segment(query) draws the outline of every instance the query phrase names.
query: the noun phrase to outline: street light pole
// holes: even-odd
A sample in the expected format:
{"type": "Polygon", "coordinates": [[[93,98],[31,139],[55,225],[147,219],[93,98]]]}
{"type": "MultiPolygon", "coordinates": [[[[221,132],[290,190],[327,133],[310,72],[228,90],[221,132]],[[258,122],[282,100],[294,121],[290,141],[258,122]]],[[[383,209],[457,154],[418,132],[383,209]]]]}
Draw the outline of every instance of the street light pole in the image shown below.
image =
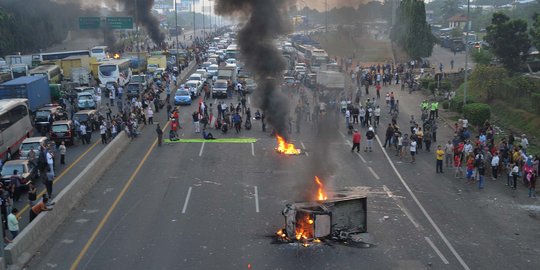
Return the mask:
{"type": "Polygon", "coordinates": [[[205,17],[205,2],[206,1],[202,0],[202,16],[203,32],[203,38],[204,40],[206,36],[206,32],[205,17]]]}
{"type": "Polygon", "coordinates": [[[470,29],[470,0],[467,0],[467,22],[465,27],[466,27],[465,47],[466,51],[465,60],[465,65],[464,86],[464,90],[463,105],[466,105],[467,97],[467,91],[468,71],[468,56],[469,54],[468,37],[470,29]]]}
{"type": "Polygon", "coordinates": [[[175,18],[175,22],[176,46],[175,45],[176,51],[176,57],[175,55],[176,63],[176,67],[180,66],[179,65],[178,58],[178,42],[179,44],[178,37],[179,34],[178,29],[178,17],[177,4],[177,0],[174,0],[174,4],[175,18]]]}
{"type": "Polygon", "coordinates": [[[195,0],[192,0],[192,4],[193,18],[193,39],[192,43],[195,40],[197,35],[196,34],[196,29],[195,25],[196,23],[195,6],[195,0]]]}
{"type": "Polygon", "coordinates": [[[325,31],[327,34],[328,30],[328,0],[325,0],[325,31]]]}

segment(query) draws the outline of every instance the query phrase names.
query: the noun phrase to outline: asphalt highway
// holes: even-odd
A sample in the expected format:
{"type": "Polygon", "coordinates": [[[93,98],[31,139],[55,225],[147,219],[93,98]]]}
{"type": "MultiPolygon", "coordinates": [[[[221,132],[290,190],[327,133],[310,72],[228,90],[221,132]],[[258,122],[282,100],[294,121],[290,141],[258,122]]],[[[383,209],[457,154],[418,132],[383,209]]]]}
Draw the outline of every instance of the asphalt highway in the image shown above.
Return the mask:
{"type": "MultiPolygon", "coordinates": [[[[169,143],[157,148],[154,127],[146,127],[140,137],[136,138],[71,215],[29,263],[28,269],[516,269],[533,268],[540,263],[538,246],[538,201],[526,198],[526,190],[522,188],[514,192],[505,188],[503,181],[488,181],[483,191],[454,178],[452,168],[446,168],[443,175],[436,175],[434,153],[420,152],[416,165],[397,159],[393,150],[383,149],[378,141],[373,152],[350,153],[351,139],[344,127],[344,119],[340,114],[334,124],[318,128],[328,130],[329,139],[321,145],[311,122],[302,122],[301,132],[289,134],[292,142],[305,153],[297,156],[283,156],[275,152],[276,142],[269,132],[262,133],[260,122],[253,120],[253,130],[224,134],[211,129],[217,138],[257,138],[256,143],[169,143]],[[302,201],[313,197],[313,166],[325,166],[327,175],[323,180],[330,192],[355,192],[368,195],[368,231],[372,238],[372,248],[359,248],[329,243],[304,248],[296,244],[276,244],[272,235],[285,224],[280,212],[287,202],[302,201]],[[323,152],[324,160],[317,159],[323,152]]],[[[401,106],[399,125],[407,131],[409,115],[419,115],[418,104],[420,97],[417,93],[410,95],[395,88],[401,106]]],[[[195,104],[181,109],[181,138],[201,138],[192,129],[190,114],[197,109],[195,104]]],[[[438,136],[440,144],[452,135],[450,128],[441,123],[438,136]]],[[[163,126],[168,124],[163,111],[156,116],[163,126]]],[[[380,123],[385,126],[390,120],[384,115],[380,123]]],[[[384,127],[377,132],[381,141],[384,136],[384,127]]],[[[366,130],[361,128],[363,138],[366,130]]]]}

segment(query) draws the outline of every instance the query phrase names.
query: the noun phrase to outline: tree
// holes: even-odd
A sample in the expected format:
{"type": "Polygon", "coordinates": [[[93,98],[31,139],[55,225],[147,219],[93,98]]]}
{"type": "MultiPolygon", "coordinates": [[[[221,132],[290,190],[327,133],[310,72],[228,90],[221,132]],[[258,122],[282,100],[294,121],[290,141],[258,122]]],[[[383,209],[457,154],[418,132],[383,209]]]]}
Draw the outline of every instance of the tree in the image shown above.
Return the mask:
{"type": "Polygon", "coordinates": [[[487,32],[485,39],[491,47],[491,51],[499,58],[504,66],[510,70],[517,71],[527,56],[527,53],[530,47],[530,41],[527,29],[527,22],[521,19],[510,20],[508,16],[502,13],[493,13],[491,24],[486,28],[487,32]]]}
{"type": "Polygon", "coordinates": [[[479,65],[488,65],[490,64],[493,57],[492,53],[489,50],[482,48],[478,49],[475,49],[471,51],[471,55],[473,62],[474,62],[479,65]]]}
{"type": "Polygon", "coordinates": [[[459,7],[462,1],[458,0],[446,0],[443,5],[441,9],[443,16],[444,23],[446,23],[450,17],[460,14],[462,11],[459,7]]]}
{"type": "Polygon", "coordinates": [[[532,39],[532,44],[538,49],[540,49],[540,15],[539,13],[535,13],[533,17],[533,26],[530,30],[530,34],[532,39]]]}
{"type": "Polygon", "coordinates": [[[396,20],[392,28],[391,36],[391,40],[401,47],[412,59],[416,59],[418,60],[423,57],[427,57],[431,55],[436,39],[431,32],[431,28],[426,21],[425,5],[423,1],[411,0],[402,0],[396,11],[396,20]]]}

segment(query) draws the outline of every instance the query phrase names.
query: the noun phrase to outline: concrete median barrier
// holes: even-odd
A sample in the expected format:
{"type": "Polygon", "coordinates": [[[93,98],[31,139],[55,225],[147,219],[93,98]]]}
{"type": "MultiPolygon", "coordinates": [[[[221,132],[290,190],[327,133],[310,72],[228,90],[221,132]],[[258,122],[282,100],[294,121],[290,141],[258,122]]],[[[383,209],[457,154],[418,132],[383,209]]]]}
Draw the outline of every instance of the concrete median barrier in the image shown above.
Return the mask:
{"type": "Polygon", "coordinates": [[[27,226],[23,230],[5,249],[5,259],[10,269],[21,269],[31,258],[35,253],[56,230],[60,225],[69,215],[71,210],[76,206],[107,170],[131,141],[123,131],[119,135],[106,146],[87,166],[79,175],[54,198],[55,205],[52,211],[42,213],[27,226]]]}

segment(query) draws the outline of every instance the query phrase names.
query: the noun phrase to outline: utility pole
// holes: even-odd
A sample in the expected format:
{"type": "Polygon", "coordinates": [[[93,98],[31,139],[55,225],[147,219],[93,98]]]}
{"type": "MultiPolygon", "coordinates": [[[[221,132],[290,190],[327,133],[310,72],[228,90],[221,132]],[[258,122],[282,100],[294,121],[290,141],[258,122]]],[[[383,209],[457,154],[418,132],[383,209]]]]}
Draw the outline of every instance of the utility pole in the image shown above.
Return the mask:
{"type": "Polygon", "coordinates": [[[206,32],[205,17],[205,2],[206,1],[202,0],[202,16],[203,32],[203,38],[204,40],[206,36],[206,32]]]}
{"type": "Polygon", "coordinates": [[[196,29],[195,25],[196,21],[195,6],[195,0],[192,0],[192,4],[193,18],[193,39],[192,44],[194,40],[195,41],[197,35],[196,34],[196,29]]]}
{"type": "Polygon", "coordinates": [[[470,29],[470,0],[467,0],[467,22],[465,28],[466,26],[465,46],[466,51],[465,60],[465,65],[464,86],[464,92],[463,103],[464,107],[466,105],[467,97],[467,91],[468,71],[468,56],[469,54],[468,37],[470,29]]]}
{"type": "Polygon", "coordinates": [[[328,0],[325,0],[325,31],[327,34],[328,30],[328,0]]]}
{"type": "MultiPolygon", "coordinates": [[[[142,61],[141,60],[140,52],[139,39],[139,30],[138,11],[138,0],[134,0],[135,10],[135,15],[136,33],[136,47],[137,53],[138,69],[140,70],[141,67],[140,66],[142,61]]],[[[145,70],[144,68],[143,70],[145,70]]]]}
{"type": "Polygon", "coordinates": [[[177,4],[177,0],[174,0],[175,21],[176,43],[176,47],[175,45],[176,51],[175,60],[177,69],[179,65],[178,58],[178,52],[179,48],[178,43],[179,43],[178,38],[179,33],[178,30],[178,17],[177,4]]]}

